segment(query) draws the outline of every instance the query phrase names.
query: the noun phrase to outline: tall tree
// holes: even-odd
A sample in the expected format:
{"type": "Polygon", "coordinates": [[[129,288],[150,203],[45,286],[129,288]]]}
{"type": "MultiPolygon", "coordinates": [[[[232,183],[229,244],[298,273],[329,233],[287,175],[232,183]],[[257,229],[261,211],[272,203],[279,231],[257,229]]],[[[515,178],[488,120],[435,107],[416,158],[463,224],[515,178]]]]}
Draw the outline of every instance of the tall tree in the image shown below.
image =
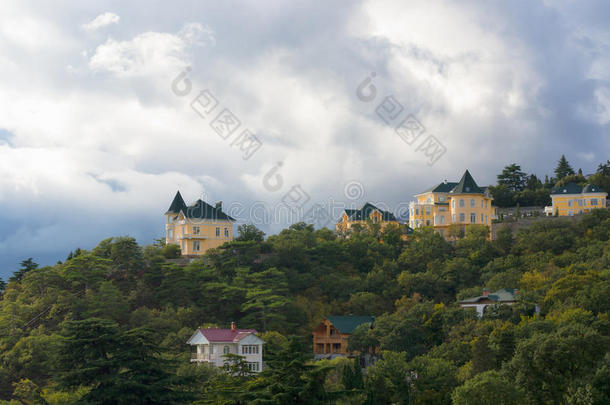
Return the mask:
{"type": "Polygon", "coordinates": [[[512,191],[521,191],[525,186],[526,173],[522,171],[520,166],[514,163],[507,166],[503,169],[502,173],[497,176],[498,184],[504,185],[512,191]]]}
{"type": "Polygon", "coordinates": [[[574,175],[575,173],[574,169],[571,167],[569,163],[565,157],[565,155],[562,155],[559,161],[557,166],[554,171],[556,176],[556,180],[558,181],[565,177],[569,175],[574,175]]]}
{"type": "Polygon", "coordinates": [[[63,330],[63,343],[59,353],[59,381],[62,387],[68,388],[89,387],[89,391],[79,401],[88,404],[167,404],[180,403],[190,397],[178,389],[184,382],[171,373],[172,365],[169,361],[161,357],[160,346],[152,331],[144,328],[131,329],[125,332],[121,331],[115,322],[97,318],[89,318],[82,321],[67,321],[63,330]]]}
{"type": "Polygon", "coordinates": [[[35,269],[38,268],[38,264],[33,261],[33,258],[29,258],[20,262],[21,268],[14,272],[12,277],[9,278],[9,281],[21,282],[21,281],[26,274],[30,271],[35,269]]]}

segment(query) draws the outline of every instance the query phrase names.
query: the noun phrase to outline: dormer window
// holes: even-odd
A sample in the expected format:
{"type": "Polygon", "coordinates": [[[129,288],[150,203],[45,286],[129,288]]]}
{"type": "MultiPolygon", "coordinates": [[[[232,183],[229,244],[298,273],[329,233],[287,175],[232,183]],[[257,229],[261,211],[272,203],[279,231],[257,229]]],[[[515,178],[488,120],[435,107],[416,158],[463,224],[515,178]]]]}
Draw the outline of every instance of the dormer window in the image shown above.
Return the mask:
{"type": "Polygon", "coordinates": [[[465,189],[466,192],[470,192],[470,187],[466,186],[465,189]]]}

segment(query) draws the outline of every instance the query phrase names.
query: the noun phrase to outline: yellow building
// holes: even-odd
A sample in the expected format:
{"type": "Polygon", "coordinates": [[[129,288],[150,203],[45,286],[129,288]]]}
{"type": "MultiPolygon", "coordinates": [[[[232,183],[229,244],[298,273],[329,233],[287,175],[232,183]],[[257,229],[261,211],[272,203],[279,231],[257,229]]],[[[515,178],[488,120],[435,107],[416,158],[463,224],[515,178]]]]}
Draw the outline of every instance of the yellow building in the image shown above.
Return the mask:
{"type": "Polygon", "coordinates": [[[582,187],[575,183],[571,182],[551,190],[552,206],[545,207],[545,212],[547,215],[570,216],[585,213],[598,208],[606,208],[607,193],[599,187],[591,184],[582,187]]]}
{"type": "Polygon", "coordinates": [[[358,223],[364,225],[368,219],[375,223],[380,223],[382,229],[390,223],[399,224],[399,223],[392,212],[382,210],[368,202],[359,209],[345,209],[341,217],[336,225],[336,232],[343,235],[347,234],[354,224],[358,223]]]}
{"type": "Polygon", "coordinates": [[[233,227],[234,219],[222,211],[222,202],[217,202],[214,207],[199,199],[191,206],[186,205],[178,190],[166,214],[166,244],[179,244],[183,255],[202,255],[209,249],[218,247],[223,244],[233,240],[233,227]]]}
{"type": "Polygon", "coordinates": [[[452,232],[456,230],[464,233],[466,225],[476,224],[491,227],[492,221],[495,217],[495,209],[492,205],[492,197],[488,190],[478,186],[467,169],[459,182],[442,182],[419,194],[415,195],[416,200],[410,203],[409,210],[409,226],[414,229],[427,226],[434,227],[443,237],[448,238],[455,236],[452,232]]]}

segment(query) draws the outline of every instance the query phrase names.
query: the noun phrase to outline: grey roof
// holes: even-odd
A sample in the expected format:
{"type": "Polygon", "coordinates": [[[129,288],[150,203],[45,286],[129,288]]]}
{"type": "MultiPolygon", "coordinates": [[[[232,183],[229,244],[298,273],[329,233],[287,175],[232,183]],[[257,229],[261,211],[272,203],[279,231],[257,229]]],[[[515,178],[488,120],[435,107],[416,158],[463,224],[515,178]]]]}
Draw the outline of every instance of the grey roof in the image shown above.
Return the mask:
{"type": "Polygon", "coordinates": [[[515,289],[502,289],[488,295],[482,295],[475,297],[470,298],[459,301],[459,303],[475,303],[487,299],[498,302],[511,302],[516,301],[516,296],[515,289]]]}
{"type": "Polygon", "coordinates": [[[181,211],[185,210],[186,209],[186,205],[179,191],[178,190],[166,214],[169,213],[173,213],[177,214],[181,211]]]}

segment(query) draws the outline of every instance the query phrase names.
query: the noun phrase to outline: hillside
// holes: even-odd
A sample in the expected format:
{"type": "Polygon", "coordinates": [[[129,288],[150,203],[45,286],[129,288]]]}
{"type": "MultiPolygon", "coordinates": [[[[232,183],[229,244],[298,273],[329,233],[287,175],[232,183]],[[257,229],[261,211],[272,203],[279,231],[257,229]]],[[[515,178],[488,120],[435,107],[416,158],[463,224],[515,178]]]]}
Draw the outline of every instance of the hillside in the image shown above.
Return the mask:
{"type": "Polygon", "coordinates": [[[182,266],[174,261],[175,249],[158,245],[139,247],[131,237],[107,238],[91,251],[77,250],[63,263],[37,268],[30,262],[7,284],[0,302],[0,399],[12,403],[73,404],[79,397],[86,403],[297,403],[350,403],[477,404],[567,403],[597,404],[610,403],[610,210],[597,210],[576,221],[542,221],[514,235],[504,229],[493,242],[486,239],[488,229],[473,226],[456,244],[450,244],[430,229],[418,229],[405,243],[398,228],[390,226],[382,233],[372,224],[343,240],[332,231],[298,223],[265,240],[251,227],[241,228],[241,239],[208,253],[205,258],[182,266]],[[199,325],[226,327],[232,321],[245,328],[256,328],[265,340],[266,371],[255,377],[242,372],[231,375],[189,365],[190,348],[184,343],[199,325]],[[362,376],[344,359],[311,363],[311,330],[327,314],[375,315],[375,329],[358,328],[349,343],[358,350],[379,346],[382,358],[362,376]],[[496,307],[481,319],[456,305],[456,300],[479,295],[484,287],[492,291],[504,288],[519,288],[517,305],[496,307]],[[155,392],[150,398],[138,392],[155,392]]]}

